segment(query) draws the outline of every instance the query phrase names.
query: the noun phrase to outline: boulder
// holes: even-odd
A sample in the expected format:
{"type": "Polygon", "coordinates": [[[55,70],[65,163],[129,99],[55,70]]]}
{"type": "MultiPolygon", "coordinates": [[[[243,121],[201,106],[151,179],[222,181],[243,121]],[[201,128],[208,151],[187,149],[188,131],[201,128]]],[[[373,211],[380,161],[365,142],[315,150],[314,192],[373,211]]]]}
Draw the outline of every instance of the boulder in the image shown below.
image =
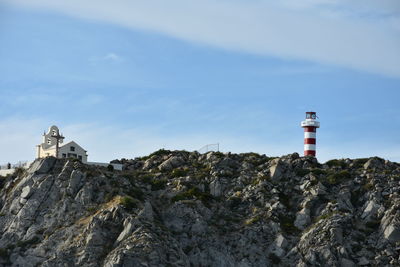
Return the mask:
{"type": "Polygon", "coordinates": [[[341,190],[337,196],[337,202],[339,210],[345,211],[345,210],[349,211],[353,211],[354,209],[354,208],[351,202],[351,194],[348,189],[344,189],[346,190],[341,190]]]}
{"type": "Polygon", "coordinates": [[[278,160],[279,161],[275,161],[273,165],[269,168],[271,179],[275,181],[279,181],[283,176],[284,171],[283,164],[278,160]]]}
{"type": "Polygon", "coordinates": [[[146,220],[150,222],[152,222],[154,218],[154,214],[152,206],[150,202],[148,201],[146,201],[144,205],[144,207],[139,213],[137,217],[140,219],[141,218],[146,220]]]}
{"type": "Polygon", "coordinates": [[[133,232],[134,226],[134,225],[130,218],[126,218],[123,224],[124,228],[118,237],[116,241],[116,244],[120,243],[122,241],[128,237],[133,232]]]}
{"type": "Polygon", "coordinates": [[[146,160],[143,165],[143,169],[146,170],[153,168],[156,164],[157,163],[156,158],[157,158],[155,155],[151,157],[146,160]]]}
{"type": "Polygon", "coordinates": [[[372,199],[367,203],[366,207],[363,212],[361,216],[361,218],[367,221],[375,218],[377,214],[377,212],[380,206],[377,204],[376,203],[374,199],[372,199]]]}
{"type": "Polygon", "coordinates": [[[356,266],[354,262],[348,259],[344,258],[343,257],[340,261],[340,266],[343,267],[354,267],[356,266]]]}
{"type": "Polygon", "coordinates": [[[27,199],[31,196],[33,192],[30,186],[26,186],[22,189],[21,198],[26,199],[27,199]]]}
{"type": "Polygon", "coordinates": [[[214,196],[214,197],[218,197],[222,195],[222,193],[223,189],[221,183],[219,179],[216,179],[211,182],[209,188],[210,186],[210,194],[214,196]]]}
{"type": "Polygon", "coordinates": [[[168,171],[178,167],[183,163],[183,161],[180,157],[176,156],[173,156],[171,157],[159,165],[159,170],[164,171],[168,171]]]}
{"type": "Polygon", "coordinates": [[[310,215],[310,211],[308,208],[304,208],[299,212],[297,213],[296,218],[294,224],[297,228],[303,230],[309,225],[311,221],[310,215]]]}
{"type": "Polygon", "coordinates": [[[217,166],[219,168],[234,168],[238,167],[238,165],[237,161],[233,160],[229,158],[225,158],[219,162],[217,166]]]}
{"type": "Polygon", "coordinates": [[[68,189],[71,195],[74,195],[78,190],[80,186],[83,176],[83,175],[80,171],[74,170],[73,170],[70,176],[69,185],[68,184],[68,189]]]}
{"type": "Polygon", "coordinates": [[[361,257],[358,262],[358,265],[361,266],[369,265],[370,263],[368,259],[364,257],[361,257]]]}
{"type": "Polygon", "coordinates": [[[276,246],[282,249],[285,249],[287,247],[288,243],[287,239],[281,234],[278,234],[278,235],[275,240],[275,242],[276,246]]]}
{"type": "Polygon", "coordinates": [[[385,160],[376,157],[369,159],[364,165],[364,169],[379,169],[384,167],[385,166],[384,161],[385,160]]]}
{"type": "Polygon", "coordinates": [[[310,191],[313,196],[325,195],[326,193],[326,187],[324,186],[319,182],[313,187],[312,187],[310,191]]]}
{"type": "Polygon", "coordinates": [[[55,164],[57,160],[55,157],[45,157],[47,158],[37,159],[33,162],[28,170],[28,173],[33,174],[45,174],[49,172],[53,167],[55,164]]]}
{"type": "Polygon", "coordinates": [[[388,241],[396,242],[400,241],[400,227],[396,225],[392,224],[391,224],[387,226],[384,232],[384,235],[385,239],[390,240],[388,241]]]}

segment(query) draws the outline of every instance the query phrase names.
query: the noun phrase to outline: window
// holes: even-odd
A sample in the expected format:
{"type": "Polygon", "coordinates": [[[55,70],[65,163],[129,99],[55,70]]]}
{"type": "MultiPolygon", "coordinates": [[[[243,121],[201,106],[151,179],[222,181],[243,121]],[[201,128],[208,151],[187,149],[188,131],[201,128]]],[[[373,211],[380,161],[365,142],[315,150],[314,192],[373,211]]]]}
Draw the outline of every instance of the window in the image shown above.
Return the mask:
{"type": "Polygon", "coordinates": [[[56,135],[56,131],[54,129],[52,132],[53,137],[54,136],[56,135]]]}
{"type": "Polygon", "coordinates": [[[81,162],[82,161],[82,157],[83,156],[79,155],[78,158],[81,162]]]}
{"type": "Polygon", "coordinates": [[[66,154],[64,152],[62,155],[63,158],[66,158],[66,154]]]}
{"type": "Polygon", "coordinates": [[[47,144],[51,144],[51,139],[49,137],[47,140],[47,144]]]}
{"type": "Polygon", "coordinates": [[[70,149],[70,151],[75,151],[75,147],[73,146],[71,146],[70,149]]]}

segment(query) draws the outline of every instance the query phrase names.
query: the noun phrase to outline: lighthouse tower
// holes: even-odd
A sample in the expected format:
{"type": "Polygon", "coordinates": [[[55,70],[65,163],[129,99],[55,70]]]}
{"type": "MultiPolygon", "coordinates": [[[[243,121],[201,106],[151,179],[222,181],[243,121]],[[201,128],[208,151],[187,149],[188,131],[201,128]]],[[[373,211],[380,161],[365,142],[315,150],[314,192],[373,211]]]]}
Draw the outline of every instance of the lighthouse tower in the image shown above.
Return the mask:
{"type": "Polygon", "coordinates": [[[316,129],[320,127],[320,123],[316,120],[316,112],[306,112],[306,118],[305,120],[301,122],[301,127],[304,128],[304,156],[316,156],[316,129]]]}

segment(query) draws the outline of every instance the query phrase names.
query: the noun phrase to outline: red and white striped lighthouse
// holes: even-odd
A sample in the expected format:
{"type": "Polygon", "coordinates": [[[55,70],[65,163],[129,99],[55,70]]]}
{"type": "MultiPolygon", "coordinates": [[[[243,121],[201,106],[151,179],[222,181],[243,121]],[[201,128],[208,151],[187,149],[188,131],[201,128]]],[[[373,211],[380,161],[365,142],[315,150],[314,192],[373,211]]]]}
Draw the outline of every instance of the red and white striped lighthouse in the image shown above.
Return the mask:
{"type": "Polygon", "coordinates": [[[306,112],[306,120],[302,121],[301,123],[301,127],[304,128],[304,156],[316,156],[316,129],[320,127],[320,123],[316,120],[316,112],[306,112]]]}

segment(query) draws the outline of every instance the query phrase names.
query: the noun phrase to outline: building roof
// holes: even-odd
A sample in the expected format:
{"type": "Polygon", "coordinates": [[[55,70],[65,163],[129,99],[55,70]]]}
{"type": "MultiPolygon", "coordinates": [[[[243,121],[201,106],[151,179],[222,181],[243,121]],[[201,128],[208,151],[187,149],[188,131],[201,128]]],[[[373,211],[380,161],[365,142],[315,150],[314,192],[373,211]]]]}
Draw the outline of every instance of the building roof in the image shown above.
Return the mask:
{"type": "Polygon", "coordinates": [[[73,141],[70,141],[70,142],[63,144],[58,147],[62,148],[60,147],[65,147],[71,145],[72,145],[76,146],[80,148],[86,152],[88,152],[80,146],[80,145],[73,141]]]}

